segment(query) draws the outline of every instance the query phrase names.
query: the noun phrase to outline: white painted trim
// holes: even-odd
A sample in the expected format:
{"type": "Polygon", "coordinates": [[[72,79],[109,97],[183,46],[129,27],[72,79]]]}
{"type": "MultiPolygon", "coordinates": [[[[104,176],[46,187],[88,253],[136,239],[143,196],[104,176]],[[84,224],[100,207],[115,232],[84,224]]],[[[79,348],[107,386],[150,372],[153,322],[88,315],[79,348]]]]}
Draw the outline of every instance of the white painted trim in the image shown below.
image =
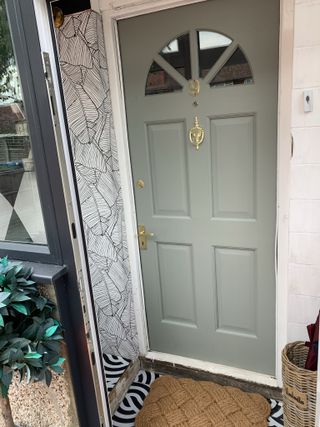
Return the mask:
{"type": "Polygon", "coordinates": [[[124,211],[130,267],[131,272],[134,307],[139,344],[139,348],[140,354],[145,354],[149,348],[145,304],[144,299],[141,266],[137,235],[136,212],[135,207],[131,169],[131,165],[127,132],[125,105],[121,71],[119,45],[117,35],[116,21],[103,12],[103,25],[107,59],[109,74],[109,80],[113,117],[118,151],[118,155],[124,211]]]}
{"type": "Polygon", "coordinates": [[[117,20],[123,19],[135,16],[141,15],[158,11],[200,2],[207,1],[205,0],[99,0],[100,8],[100,12],[106,12],[108,17],[117,20]]]}
{"type": "Polygon", "coordinates": [[[90,0],[91,9],[98,13],[100,13],[100,9],[99,0],[90,0]]]}
{"type": "MultiPolygon", "coordinates": [[[[108,62],[110,87],[119,155],[120,170],[126,219],[130,262],[132,270],[132,280],[135,298],[135,308],[139,338],[140,354],[145,355],[148,348],[148,340],[139,250],[136,239],[136,218],[127,133],[124,94],[122,84],[122,73],[116,21],[126,18],[203,1],[205,0],[100,0],[100,8],[102,12],[108,62]]],[[[280,0],[281,11],[280,38],[278,120],[277,211],[277,244],[278,250],[276,280],[276,376],[279,387],[282,383],[281,376],[281,350],[287,342],[288,265],[289,257],[288,221],[289,217],[289,182],[290,160],[291,110],[293,59],[293,34],[294,0],[280,0]]]]}
{"type": "Polygon", "coordinates": [[[289,217],[290,195],[290,170],[291,148],[291,121],[292,99],[293,75],[294,19],[294,0],[281,0],[279,54],[279,78],[278,101],[278,122],[277,173],[277,239],[278,255],[276,261],[277,268],[276,275],[276,376],[279,386],[282,386],[281,351],[287,343],[288,335],[287,329],[288,325],[288,275],[289,253],[289,217]]]}
{"type": "Polygon", "coordinates": [[[271,387],[278,387],[278,383],[275,377],[242,369],[230,367],[209,362],[202,361],[195,359],[164,353],[150,351],[145,356],[147,359],[171,363],[171,364],[184,366],[196,370],[200,370],[214,374],[226,376],[249,382],[253,382],[258,384],[262,384],[271,387]]]}

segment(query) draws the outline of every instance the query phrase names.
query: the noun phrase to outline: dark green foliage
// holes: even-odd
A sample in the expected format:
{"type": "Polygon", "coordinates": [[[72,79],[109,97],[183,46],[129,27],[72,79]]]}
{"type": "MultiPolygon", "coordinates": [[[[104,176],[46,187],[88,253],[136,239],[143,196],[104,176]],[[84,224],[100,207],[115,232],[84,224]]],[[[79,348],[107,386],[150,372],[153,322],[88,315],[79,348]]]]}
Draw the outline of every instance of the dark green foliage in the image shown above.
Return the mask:
{"type": "Polygon", "coordinates": [[[2,396],[6,397],[12,380],[13,372],[18,371],[21,381],[24,377],[28,382],[45,380],[48,386],[51,381],[51,370],[58,373],[63,371],[61,366],[65,360],[60,356],[60,346],[62,338],[61,324],[51,316],[55,308],[55,304],[40,294],[36,285],[30,278],[32,270],[24,268],[22,264],[16,264],[8,262],[7,258],[1,258],[0,263],[0,384],[2,396]]]}
{"type": "MultiPolygon", "coordinates": [[[[0,83],[6,76],[8,80],[10,77],[9,66],[12,65],[13,60],[14,56],[10,33],[6,13],[5,0],[0,0],[0,83]]],[[[2,85],[0,84],[0,93],[6,90],[7,85],[8,81],[4,81],[2,85]]]]}

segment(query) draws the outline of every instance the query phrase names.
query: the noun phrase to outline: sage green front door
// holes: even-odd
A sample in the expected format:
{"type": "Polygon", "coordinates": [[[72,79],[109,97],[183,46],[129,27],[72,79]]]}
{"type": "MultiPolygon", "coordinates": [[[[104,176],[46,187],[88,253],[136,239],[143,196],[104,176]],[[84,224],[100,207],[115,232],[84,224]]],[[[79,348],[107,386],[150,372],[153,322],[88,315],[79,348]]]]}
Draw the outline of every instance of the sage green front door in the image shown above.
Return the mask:
{"type": "Polygon", "coordinates": [[[154,235],[149,237],[140,252],[151,350],[179,355],[270,374],[274,373],[275,351],[275,264],[277,109],[279,0],[213,0],[119,21],[119,29],[129,140],[138,224],[154,235]]]}

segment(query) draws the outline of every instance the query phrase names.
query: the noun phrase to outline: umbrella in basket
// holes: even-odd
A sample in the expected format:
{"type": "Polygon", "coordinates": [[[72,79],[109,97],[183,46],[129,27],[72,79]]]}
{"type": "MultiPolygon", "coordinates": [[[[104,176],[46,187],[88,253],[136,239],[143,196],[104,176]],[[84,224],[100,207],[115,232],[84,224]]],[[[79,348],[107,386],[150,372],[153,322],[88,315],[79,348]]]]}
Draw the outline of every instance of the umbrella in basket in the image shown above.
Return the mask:
{"type": "Polygon", "coordinates": [[[305,343],[308,348],[309,346],[309,350],[305,365],[305,369],[315,371],[317,370],[318,352],[319,330],[319,313],[316,322],[307,326],[308,333],[310,341],[305,343]]]}

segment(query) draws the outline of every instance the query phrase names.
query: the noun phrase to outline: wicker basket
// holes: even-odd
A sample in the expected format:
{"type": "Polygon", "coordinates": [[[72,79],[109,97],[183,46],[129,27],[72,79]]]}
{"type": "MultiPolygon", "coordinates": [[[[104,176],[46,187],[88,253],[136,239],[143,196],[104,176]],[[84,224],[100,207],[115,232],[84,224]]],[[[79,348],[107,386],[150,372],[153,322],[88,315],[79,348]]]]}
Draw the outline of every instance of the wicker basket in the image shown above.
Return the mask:
{"type": "Polygon", "coordinates": [[[315,427],[316,402],[317,372],[311,371],[304,369],[306,359],[308,353],[308,349],[303,342],[298,341],[288,344],[284,349],[282,353],[282,366],[283,388],[284,420],[285,427],[315,427]]]}

